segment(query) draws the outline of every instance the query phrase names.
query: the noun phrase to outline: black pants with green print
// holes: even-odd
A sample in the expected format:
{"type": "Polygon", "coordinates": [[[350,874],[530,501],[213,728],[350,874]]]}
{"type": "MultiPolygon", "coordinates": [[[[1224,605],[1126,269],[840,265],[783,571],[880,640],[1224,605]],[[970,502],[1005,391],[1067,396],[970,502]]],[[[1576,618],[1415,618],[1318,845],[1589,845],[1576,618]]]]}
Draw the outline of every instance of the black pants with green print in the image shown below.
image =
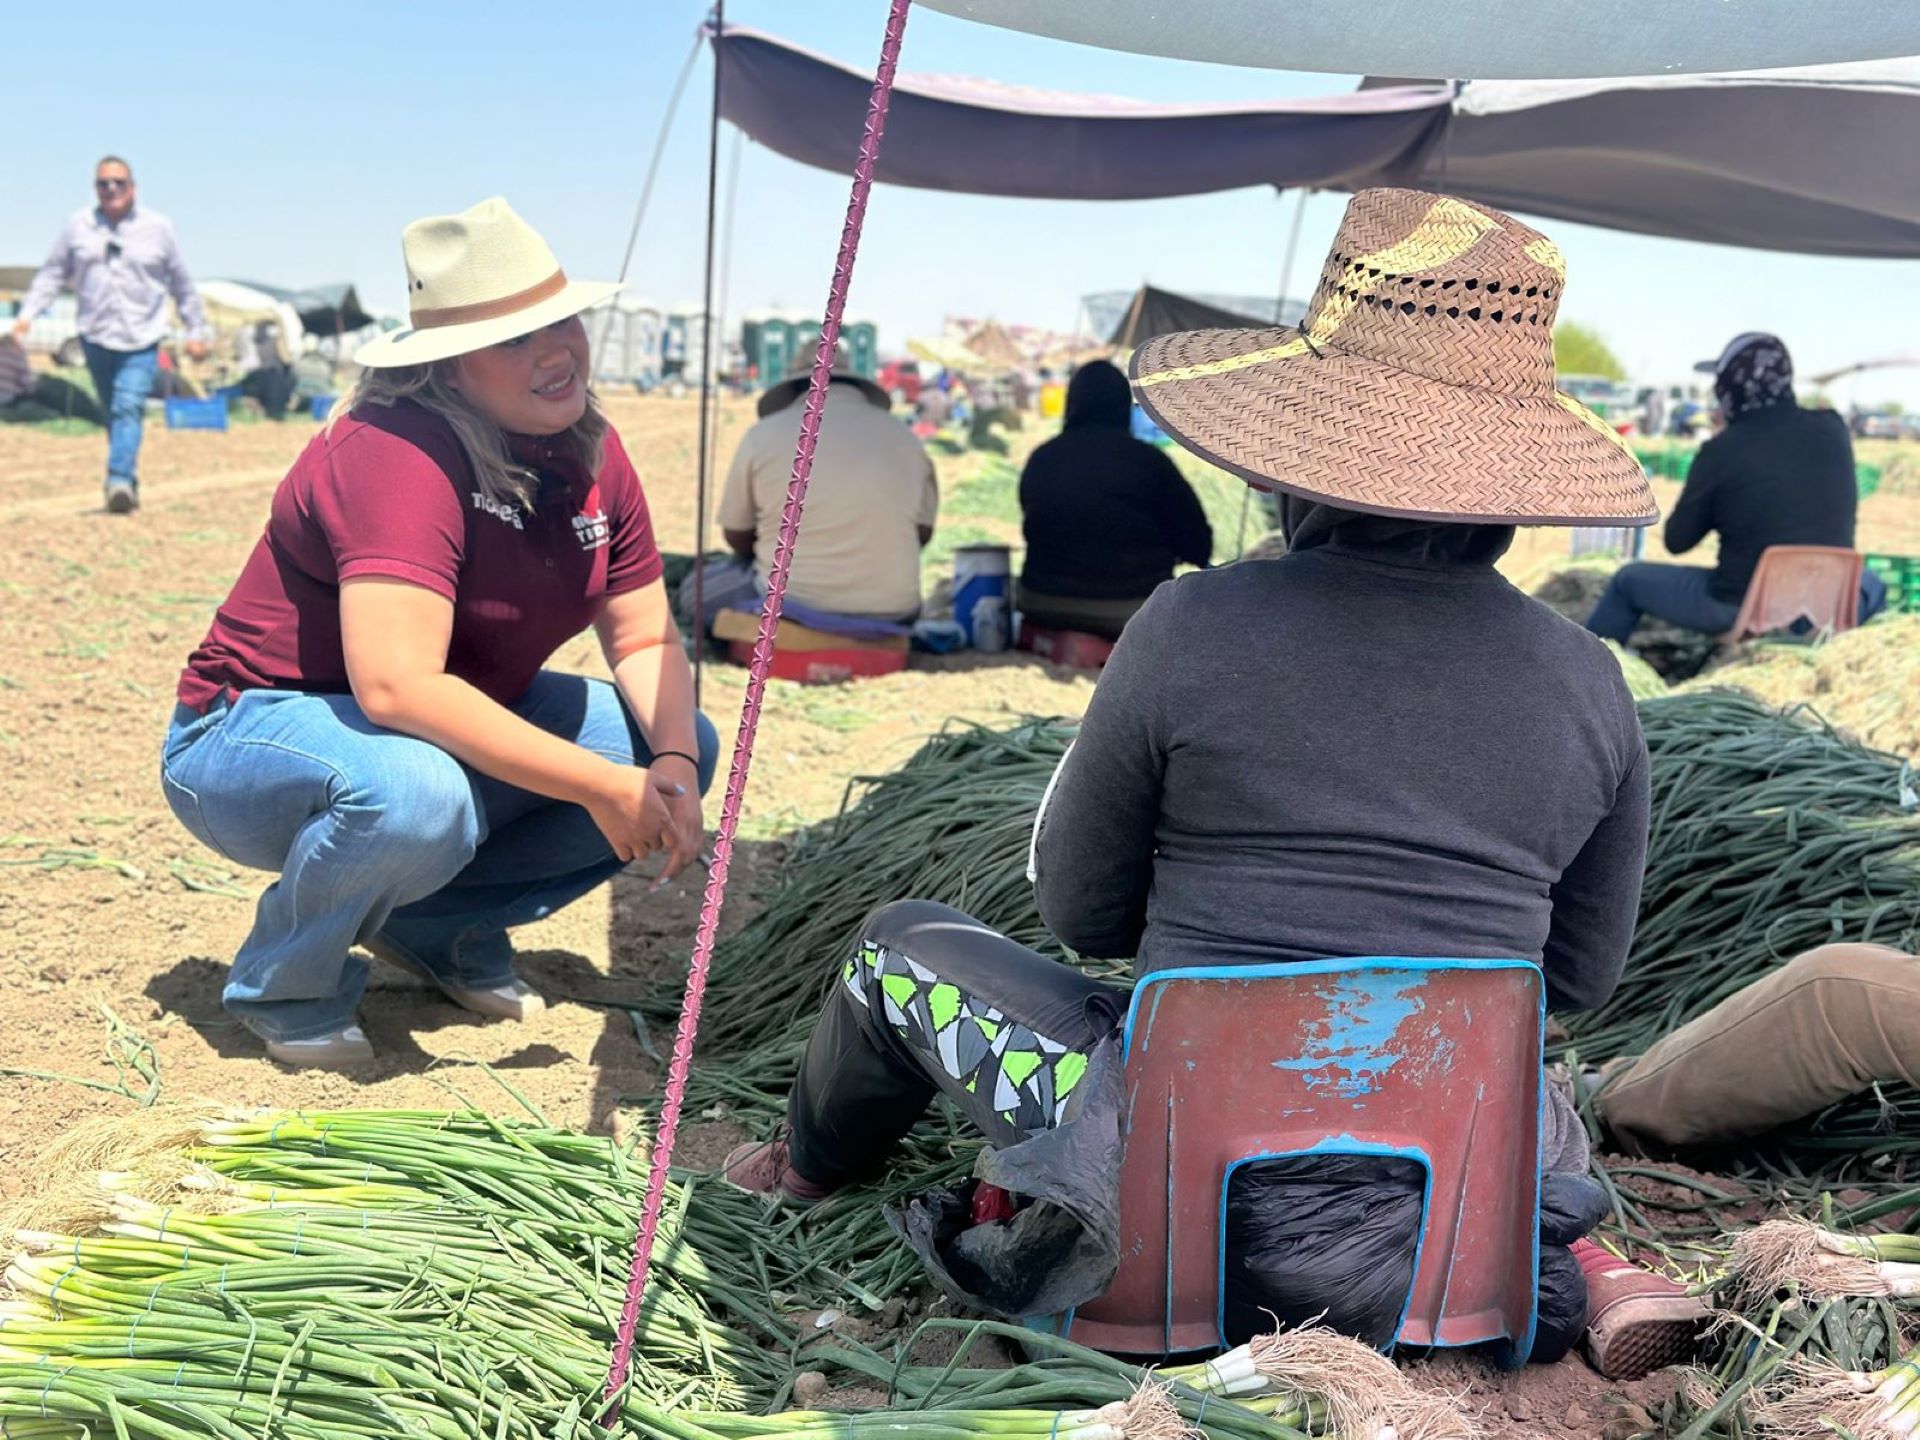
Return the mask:
{"type": "Polygon", "coordinates": [[[789,1099],[790,1163],[801,1176],[819,1185],[838,1186],[873,1175],[938,1093],[945,1093],[996,1146],[1006,1146],[1057,1124],[1086,1068],[1088,1053],[1124,1020],[1128,993],[1018,944],[950,906],[924,901],[902,901],[883,907],[870,918],[857,953],[847,961],[814,1031],[789,1099]]]}

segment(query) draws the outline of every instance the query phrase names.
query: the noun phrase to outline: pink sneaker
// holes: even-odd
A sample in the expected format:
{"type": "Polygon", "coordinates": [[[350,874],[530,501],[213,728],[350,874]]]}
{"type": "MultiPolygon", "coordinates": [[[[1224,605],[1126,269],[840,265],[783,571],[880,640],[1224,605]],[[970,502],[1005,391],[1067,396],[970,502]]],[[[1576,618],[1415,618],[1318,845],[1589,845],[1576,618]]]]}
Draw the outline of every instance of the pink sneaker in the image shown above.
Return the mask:
{"type": "Polygon", "coordinates": [[[730,1152],[722,1167],[722,1176],[728,1183],[750,1192],[778,1197],[796,1203],[812,1206],[834,1193],[834,1187],[819,1185],[805,1179],[789,1164],[790,1145],[783,1131],[767,1141],[747,1143],[730,1152]]]}
{"type": "Polygon", "coordinates": [[[1705,1306],[1673,1281],[1618,1258],[1590,1240],[1581,1239],[1570,1247],[1586,1278],[1589,1295],[1585,1340],[1589,1362],[1605,1379],[1634,1380],[1665,1367],[1692,1359],[1701,1332],[1711,1318],[1705,1306]]]}

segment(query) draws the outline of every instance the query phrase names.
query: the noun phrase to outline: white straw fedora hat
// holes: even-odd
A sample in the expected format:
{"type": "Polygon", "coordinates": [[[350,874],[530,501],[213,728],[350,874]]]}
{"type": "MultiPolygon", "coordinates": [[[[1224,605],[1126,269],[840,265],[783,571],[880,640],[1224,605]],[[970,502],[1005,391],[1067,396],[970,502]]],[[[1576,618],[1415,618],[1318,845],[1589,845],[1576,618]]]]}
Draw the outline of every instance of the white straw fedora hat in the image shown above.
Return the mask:
{"type": "Polygon", "coordinates": [[[457,215],[428,217],[407,226],[402,243],[408,288],[411,324],[378,336],[355,351],[355,362],[370,369],[420,364],[453,357],[524,335],[590,308],[623,288],[616,282],[569,281],[547,243],[502,198],[494,196],[457,215]]]}

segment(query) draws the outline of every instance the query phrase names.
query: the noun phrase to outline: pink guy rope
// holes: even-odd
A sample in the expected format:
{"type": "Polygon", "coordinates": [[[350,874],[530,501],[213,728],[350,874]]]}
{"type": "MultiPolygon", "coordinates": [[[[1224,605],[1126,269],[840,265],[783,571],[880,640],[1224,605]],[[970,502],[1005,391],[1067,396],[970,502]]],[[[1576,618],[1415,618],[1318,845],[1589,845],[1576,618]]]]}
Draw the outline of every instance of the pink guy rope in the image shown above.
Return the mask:
{"type": "Polygon", "coordinates": [[[891,0],[881,57],[874,80],[842,236],[819,341],[748,682],[667,1081],[642,1214],[606,1386],[605,1426],[618,1419],[659,1221],[745,788],[796,538],[801,519],[832,366],[911,0],[891,0]]]}

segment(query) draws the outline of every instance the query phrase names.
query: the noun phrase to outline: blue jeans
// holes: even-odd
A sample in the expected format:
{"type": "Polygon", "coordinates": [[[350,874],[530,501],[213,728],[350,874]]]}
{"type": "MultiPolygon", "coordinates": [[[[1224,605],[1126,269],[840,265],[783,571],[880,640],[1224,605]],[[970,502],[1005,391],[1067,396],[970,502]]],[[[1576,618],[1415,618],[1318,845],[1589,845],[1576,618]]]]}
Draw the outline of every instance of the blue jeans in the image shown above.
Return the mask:
{"type": "MultiPolygon", "coordinates": [[[[1645,614],[1682,627],[1716,636],[1732,628],[1739,615],[1740,605],[1716,599],[1706,589],[1712,572],[1702,567],[1638,561],[1619,568],[1584,624],[1593,634],[1625,644],[1645,614]]],[[[1886,607],[1886,584],[1878,574],[1868,569],[1862,575],[1857,623],[1865,623],[1886,607]]]]}
{"type": "MultiPolygon", "coordinates": [[[[197,840],[236,864],[281,873],[259,899],[254,926],[236,955],[223,999],[227,1009],[263,1038],[281,1041],[316,1038],[352,1022],[368,969],[349,949],[375,936],[458,988],[491,988],[514,976],[506,928],[544,918],[624,868],[586,810],[481,775],[432,743],[373,725],[350,696],[252,689],[201,714],[177,707],[163,752],[162,783],[171,809],[197,840]]],[[[522,719],[620,764],[648,764],[652,755],[612,684],[544,671],[513,709],[522,719]]],[[[700,791],[712,783],[718,754],[717,732],[703,714],[697,717],[700,791]]]]}
{"type": "Polygon", "coordinates": [[[1739,605],[1715,599],[1706,588],[1713,572],[1703,567],[1637,561],[1622,566],[1611,578],[1606,589],[1584,624],[1591,633],[1625,644],[1644,615],[1651,615],[1687,629],[1718,635],[1731,628],[1738,616],[1739,605]]]}
{"type": "Polygon", "coordinates": [[[145,404],[153,389],[158,367],[156,345],[130,352],[110,349],[82,340],[84,357],[101,405],[109,416],[108,484],[123,484],[137,489],[137,461],[142,438],[145,404]]]}

